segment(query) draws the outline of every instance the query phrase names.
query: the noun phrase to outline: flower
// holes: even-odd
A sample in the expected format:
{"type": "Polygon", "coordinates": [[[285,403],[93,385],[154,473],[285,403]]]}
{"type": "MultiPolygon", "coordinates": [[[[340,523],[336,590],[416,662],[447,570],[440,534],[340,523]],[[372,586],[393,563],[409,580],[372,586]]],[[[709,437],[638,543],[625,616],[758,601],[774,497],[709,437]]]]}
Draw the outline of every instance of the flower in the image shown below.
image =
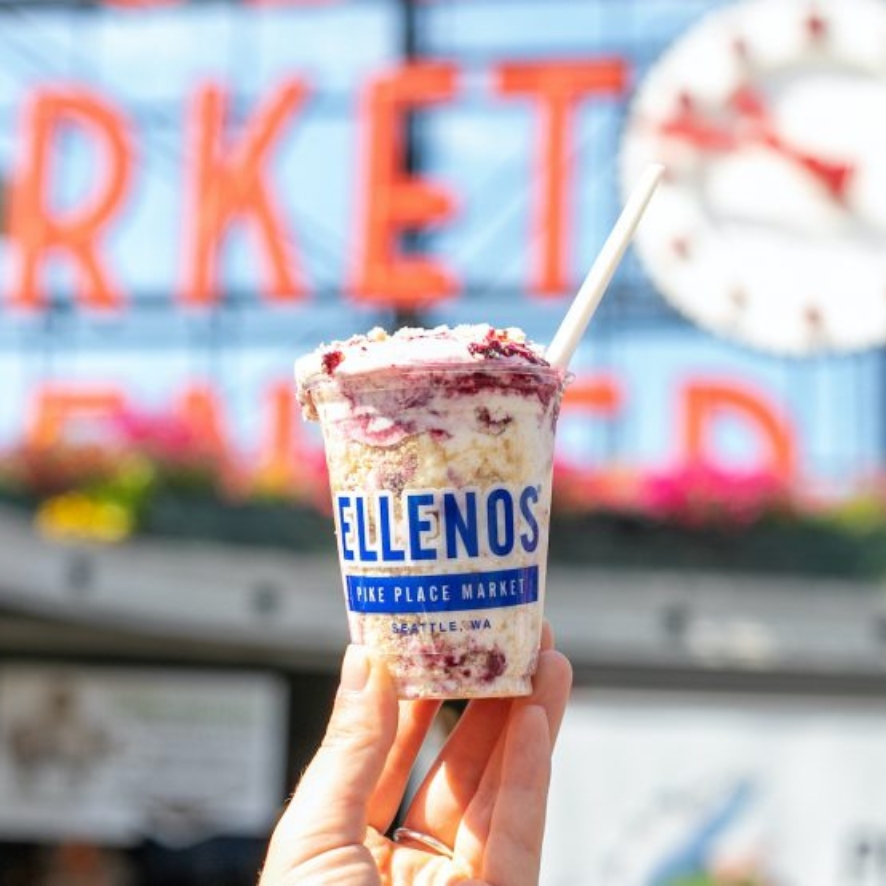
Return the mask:
{"type": "Polygon", "coordinates": [[[48,499],[39,506],[35,515],[35,525],[42,535],[53,540],[66,541],[92,541],[106,543],[120,542],[131,534],[135,525],[135,516],[132,510],[117,501],[99,499],[83,492],[69,492],[48,499]]]}
{"type": "Polygon", "coordinates": [[[691,526],[710,525],[749,525],[768,515],[790,513],[793,508],[789,486],[783,478],[773,472],[761,470],[747,471],[729,470],[702,463],[683,465],[674,470],[647,475],[641,485],[639,502],[642,510],[658,520],[675,522],[691,526]]]}
{"type": "Polygon", "coordinates": [[[0,483],[5,488],[30,494],[38,497],[57,494],[103,480],[114,472],[116,464],[115,454],[95,444],[75,444],[61,443],[53,446],[23,445],[4,454],[0,460],[0,483]]]}

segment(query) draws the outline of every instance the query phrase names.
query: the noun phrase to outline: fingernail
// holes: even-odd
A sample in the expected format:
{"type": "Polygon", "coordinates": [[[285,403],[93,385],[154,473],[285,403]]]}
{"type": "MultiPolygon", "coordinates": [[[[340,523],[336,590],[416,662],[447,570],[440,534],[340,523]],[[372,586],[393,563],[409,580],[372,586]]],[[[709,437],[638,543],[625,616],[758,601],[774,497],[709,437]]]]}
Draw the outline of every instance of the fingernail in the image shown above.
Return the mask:
{"type": "Polygon", "coordinates": [[[371,661],[365,646],[350,644],[346,651],[342,666],[341,677],[341,688],[348,691],[360,691],[364,689],[369,679],[371,661]]]}

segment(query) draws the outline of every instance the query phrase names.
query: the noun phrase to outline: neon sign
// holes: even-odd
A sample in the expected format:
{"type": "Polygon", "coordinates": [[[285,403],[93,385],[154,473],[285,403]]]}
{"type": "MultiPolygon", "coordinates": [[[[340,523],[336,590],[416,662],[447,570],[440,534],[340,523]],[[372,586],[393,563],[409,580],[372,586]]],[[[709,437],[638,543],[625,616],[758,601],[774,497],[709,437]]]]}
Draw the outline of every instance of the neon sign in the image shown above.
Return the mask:
{"type": "MultiPolygon", "coordinates": [[[[79,86],[42,87],[29,96],[21,127],[19,160],[11,181],[7,229],[13,273],[6,300],[17,309],[40,310],[48,301],[41,271],[48,256],[62,255],[74,273],[77,300],[82,307],[103,310],[124,308],[128,297],[120,280],[123,274],[105,255],[103,244],[115,227],[133,188],[140,140],[137,127],[109,97],[79,86]],[[52,190],[62,135],[73,127],[102,158],[89,193],[76,207],[62,211],[52,206],[52,190]]],[[[203,85],[192,93],[183,127],[186,157],[179,230],[172,233],[182,245],[178,282],[169,284],[181,305],[211,305],[220,299],[219,263],[226,235],[238,225],[251,231],[254,256],[262,262],[256,285],[268,301],[297,302],[312,290],[300,264],[298,249],[274,194],[286,183],[272,179],[268,165],[285,131],[295,125],[312,92],[307,79],[294,77],[280,83],[258,103],[234,135],[226,135],[230,122],[228,92],[218,83],[203,85]]],[[[404,171],[404,117],[414,109],[456,100],[459,89],[459,69],[448,63],[412,64],[374,77],[364,87],[359,105],[362,166],[354,199],[358,218],[347,289],[355,299],[383,304],[427,305],[457,294],[461,283],[440,258],[403,252],[398,244],[404,231],[445,223],[456,211],[457,197],[440,183],[404,171]]],[[[528,286],[542,295],[559,295],[568,287],[569,195],[572,184],[570,128],[579,102],[622,96],[628,71],[624,60],[609,57],[570,62],[558,61],[502,64],[494,70],[494,88],[503,100],[530,101],[537,109],[536,137],[538,142],[531,230],[541,231],[528,286]]]]}

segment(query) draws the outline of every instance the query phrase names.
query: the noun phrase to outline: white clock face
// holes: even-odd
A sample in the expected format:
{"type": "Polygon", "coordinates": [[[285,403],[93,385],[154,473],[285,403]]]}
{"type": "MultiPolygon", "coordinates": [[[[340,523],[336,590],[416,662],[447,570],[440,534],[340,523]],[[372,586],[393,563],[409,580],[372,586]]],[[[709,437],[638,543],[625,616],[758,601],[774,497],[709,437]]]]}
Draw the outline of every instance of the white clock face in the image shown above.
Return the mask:
{"type": "Polygon", "coordinates": [[[705,328],[771,351],[798,354],[859,349],[886,342],[886,3],[879,0],[751,0],[712,14],[683,36],[648,73],[631,107],[622,146],[621,177],[627,191],[649,162],[664,162],[667,173],[637,234],[636,249],[657,286],[675,306],[705,328]]]}

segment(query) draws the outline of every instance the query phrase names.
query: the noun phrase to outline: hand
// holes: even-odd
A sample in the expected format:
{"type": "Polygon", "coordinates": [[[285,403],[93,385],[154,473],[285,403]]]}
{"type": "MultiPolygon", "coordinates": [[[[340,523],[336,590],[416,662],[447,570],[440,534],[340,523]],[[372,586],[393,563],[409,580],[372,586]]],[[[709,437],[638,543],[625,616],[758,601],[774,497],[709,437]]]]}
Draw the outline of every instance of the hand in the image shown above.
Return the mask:
{"type": "Polygon", "coordinates": [[[520,699],[472,700],[406,811],[404,826],[433,837],[452,850],[452,857],[412,844],[394,842],[385,837],[401,803],[413,763],[439,707],[439,701],[398,702],[393,684],[385,666],[359,646],[349,646],[343,664],[341,681],[327,733],[274,832],[259,886],[330,884],[338,886],[394,886],[398,884],[528,886],[538,881],[552,751],[571,687],[571,667],[564,656],[552,648],[551,632],[546,624],[532,695],[520,699]]]}

